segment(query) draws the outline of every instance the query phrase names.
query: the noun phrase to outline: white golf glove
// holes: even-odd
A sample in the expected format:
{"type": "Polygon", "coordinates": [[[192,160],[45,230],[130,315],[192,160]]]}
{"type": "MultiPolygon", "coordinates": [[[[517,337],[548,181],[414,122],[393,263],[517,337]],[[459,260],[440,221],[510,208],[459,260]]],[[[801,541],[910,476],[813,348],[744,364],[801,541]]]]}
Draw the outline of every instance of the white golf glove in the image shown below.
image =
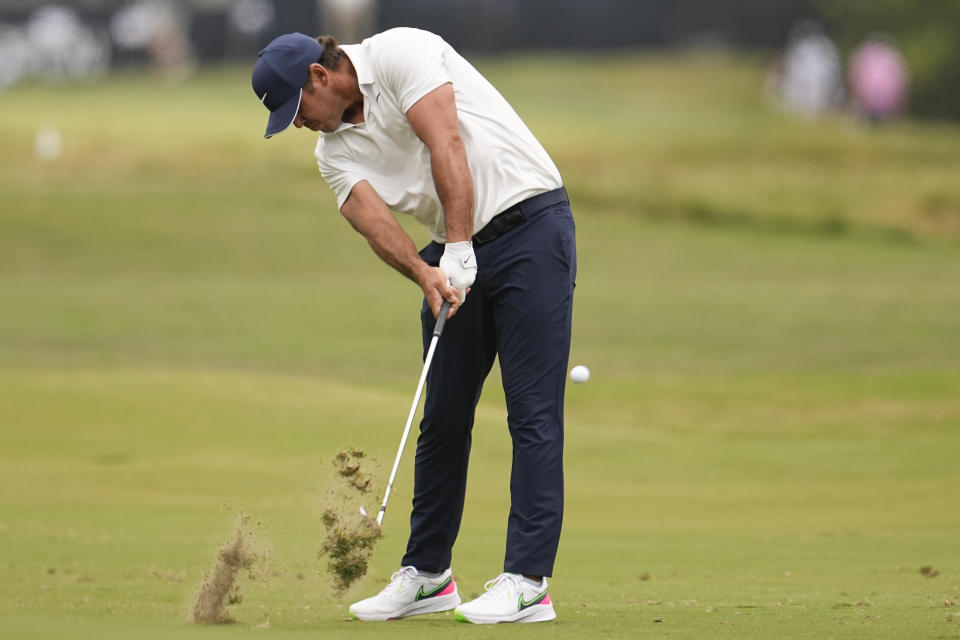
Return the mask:
{"type": "Polygon", "coordinates": [[[474,284],[477,270],[477,262],[471,241],[446,243],[444,253],[439,262],[439,266],[447,277],[450,284],[459,290],[461,295],[461,304],[465,301],[467,289],[474,284]]]}

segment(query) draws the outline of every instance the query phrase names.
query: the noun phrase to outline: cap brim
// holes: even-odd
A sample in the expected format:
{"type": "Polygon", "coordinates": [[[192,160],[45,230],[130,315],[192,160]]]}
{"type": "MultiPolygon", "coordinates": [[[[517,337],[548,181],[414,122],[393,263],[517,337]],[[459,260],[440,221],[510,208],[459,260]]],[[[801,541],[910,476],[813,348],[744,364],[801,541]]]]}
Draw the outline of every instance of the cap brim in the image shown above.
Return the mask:
{"type": "Polygon", "coordinates": [[[302,92],[302,88],[283,105],[270,113],[265,134],[265,138],[269,138],[280,133],[289,127],[295,120],[299,109],[302,92]]]}

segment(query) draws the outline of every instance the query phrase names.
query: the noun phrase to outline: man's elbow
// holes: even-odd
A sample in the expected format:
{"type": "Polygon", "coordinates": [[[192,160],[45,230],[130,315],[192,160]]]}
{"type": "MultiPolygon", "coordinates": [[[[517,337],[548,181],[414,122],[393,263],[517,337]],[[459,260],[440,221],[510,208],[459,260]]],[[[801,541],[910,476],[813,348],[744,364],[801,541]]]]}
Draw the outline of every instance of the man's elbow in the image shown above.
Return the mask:
{"type": "Polygon", "coordinates": [[[452,129],[446,137],[446,142],[445,144],[447,152],[456,157],[459,157],[466,161],[466,148],[460,133],[458,129],[452,129]]]}

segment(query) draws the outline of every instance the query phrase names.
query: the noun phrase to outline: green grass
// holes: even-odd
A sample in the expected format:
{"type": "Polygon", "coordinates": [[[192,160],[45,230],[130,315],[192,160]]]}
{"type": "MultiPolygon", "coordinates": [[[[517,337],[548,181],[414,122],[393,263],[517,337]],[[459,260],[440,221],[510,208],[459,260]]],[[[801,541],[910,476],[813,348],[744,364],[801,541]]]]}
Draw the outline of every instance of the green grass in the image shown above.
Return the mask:
{"type": "MultiPolygon", "coordinates": [[[[572,361],[591,366],[592,380],[568,387],[566,526],[551,591],[560,618],[553,624],[478,629],[439,615],[381,626],[346,622],[346,606],[388,580],[404,549],[412,474],[410,444],[369,574],[342,599],[333,598],[322,558],[320,508],[335,452],[348,444],[368,449],[388,472],[420,369],[417,289],[381,264],[339,215],[312,162],[312,137],[297,131],[263,142],[264,112],[249,94],[245,71],[221,70],[172,86],[148,76],[114,78],[94,86],[16,88],[0,100],[0,583],[0,629],[10,638],[384,637],[750,638],[960,638],[957,488],[960,484],[960,189],[960,129],[905,123],[870,132],[838,117],[816,124],[794,121],[762,101],[762,67],[749,60],[630,56],[614,58],[526,58],[480,64],[520,111],[561,166],[574,200],[580,257],[572,361]],[[242,583],[245,600],[231,608],[236,625],[199,628],[186,622],[190,596],[243,511],[270,552],[266,573],[242,583]],[[57,123],[65,137],[64,156],[45,165],[32,157],[33,132],[44,123],[57,123]]],[[[496,372],[478,412],[467,508],[453,564],[463,595],[474,596],[502,565],[510,450],[496,372]]]]}

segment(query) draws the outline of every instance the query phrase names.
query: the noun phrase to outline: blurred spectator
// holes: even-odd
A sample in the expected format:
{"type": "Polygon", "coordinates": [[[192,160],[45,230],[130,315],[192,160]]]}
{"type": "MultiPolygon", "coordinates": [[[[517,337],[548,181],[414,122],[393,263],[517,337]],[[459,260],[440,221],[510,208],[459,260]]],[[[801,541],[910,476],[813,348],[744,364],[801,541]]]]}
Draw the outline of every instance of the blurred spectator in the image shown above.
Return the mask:
{"type": "Polygon", "coordinates": [[[58,5],[46,5],[32,12],[22,27],[0,25],[0,89],[10,86],[29,76],[60,80],[64,79],[75,80],[101,75],[108,69],[110,62],[109,42],[84,23],[72,8],[58,5]]]}
{"type": "Polygon", "coordinates": [[[260,34],[273,24],[276,12],[274,4],[271,0],[239,0],[231,4],[228,12],[230,28],[245,36],[252,36],[260,34]]]}
{"type": "Polygon", "coordinates": [[[810,20],[803,20],[794,25],[779,67],[776,88],[784,106],[791,111],[809,118],[820,117],[841,103],[843,93],[840,58],[835,45],[818,23],[810,20]]]}
{"type": "Polygon", "coordinates": [[[153,65],[171,77],[178,78],[189,74],[194,70],[196,63],[195,56],[188,37],[186,19],[179,4],[165,0],[139,0],[124,7],[113,16],[110,25],[110,31],[114,41],[120,49],[135,50],[146,50],[153,65]]]}
{"type": "Polygon", "coordinates": [[[109,44],[105,37],[98,36],[91,28],[84,24],[73,9],[65,6],[49,5],[38,9],[31,16],[26,25],[26,34],[32,48],[34,73],[46,77],[78,79],[101,75],[106,72],[110,65],[109,44]]]}
{"type": "Polygon", "coordinates": [[[260,33],[272,24],[277,12],[270,0],[239,0],[230,5],[229,15],[230,19],[230,26],[238,32],[244,35],[255,35],[260,33]]]}
{"type": "Polygon", "coordinates": [[[31,48],[26,36],[21,29],[10,25],[0,25],[0,90],[15,85],[30,73],[31,54],[31,48]]]}
{"type": "Polygon", "coordinates": [[[848,67],[848,81],[853,107],[871,123],[876,124],[882,121],[899,116],[906,106],[909,83],[909,72],[905,61],[888,36],[877,34],[868,39],[852,53],[848,67]]]}
{"type": "MultiPolygon", "coordinates": [[[[277,20],[278,8],[273,0],[237,0],[226,7],[226,30],[222,37],[224,38],[224,51],[226,59],[248,59],[251,54],[260,50],[270,40],[277,29],[277,20]]],[[[195,40],[200,34],[194,31],[193,35],[195,40]]]]}
{"type": "Polygon", "coordinates": [[[321,0],[322,16],[320,29],[324,33],[334,33],[345,42],[359,42],[374,33],[377,27],[376,0],[321,0]]]}

